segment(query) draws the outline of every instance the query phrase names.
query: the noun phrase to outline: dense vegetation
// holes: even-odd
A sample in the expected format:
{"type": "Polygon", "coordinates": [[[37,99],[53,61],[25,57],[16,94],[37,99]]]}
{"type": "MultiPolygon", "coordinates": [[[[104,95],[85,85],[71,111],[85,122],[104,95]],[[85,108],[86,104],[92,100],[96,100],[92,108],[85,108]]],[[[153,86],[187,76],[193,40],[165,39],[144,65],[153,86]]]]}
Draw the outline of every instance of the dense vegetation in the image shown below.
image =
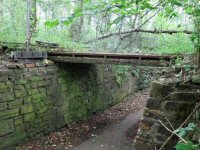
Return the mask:
{"type": "MultiPolygon", "coordinates": [[[[67,0],[33,0],[30,4],[32,9],[31,18],[31,40],[33,44],[37,40],[42,41],[55,42],[68,49],[99,51],[126,52],[166,53],[189,52],[193,52],[196,48],[199,34],[189,34],[181,33],[182,31],[191,31],[196,32],[199,28],[199,0],[103,0],[77,0],[73,1],[67,0]],[[180,33],[170,34],[153,34],[153,33],[172,30],[180,32],[180,33]],[[146,30],[152,32],[142,32],[138,30],[146,30]]],[[[0,3],[1,7],[0,8],[0,42],[25,42],[26,38],[26,0],[21,0],[17,1],[13,0],[1,0],[0,3]]]]}

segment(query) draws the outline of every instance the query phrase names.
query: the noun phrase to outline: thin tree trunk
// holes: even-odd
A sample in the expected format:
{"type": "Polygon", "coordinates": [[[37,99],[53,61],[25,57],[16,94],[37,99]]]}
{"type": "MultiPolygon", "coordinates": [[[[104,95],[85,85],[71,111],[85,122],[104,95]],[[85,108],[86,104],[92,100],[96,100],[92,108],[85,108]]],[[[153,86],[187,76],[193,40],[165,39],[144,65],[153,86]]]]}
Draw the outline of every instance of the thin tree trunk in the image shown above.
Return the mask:
{"type": "Polygon", "coordinates": [[[31,26],[30,29],[31,27],[31,31],[32,33],[36,32],[37,17],[37,5],[36,0],[32,0],[31,3],[31,9],[30,16],[31,22],[31,26]]]}

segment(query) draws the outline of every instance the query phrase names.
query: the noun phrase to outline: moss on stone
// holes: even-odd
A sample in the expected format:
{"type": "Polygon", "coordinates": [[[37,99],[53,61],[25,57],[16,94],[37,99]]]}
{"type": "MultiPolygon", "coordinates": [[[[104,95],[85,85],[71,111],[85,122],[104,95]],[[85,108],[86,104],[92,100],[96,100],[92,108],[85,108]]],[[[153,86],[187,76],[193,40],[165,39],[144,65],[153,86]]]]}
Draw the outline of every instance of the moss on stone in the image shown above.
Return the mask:
{"type": "Polygon", "coordinates": [[[35,113],[28,113],[30,114],[25,114],[23,118],[24,118],[24,122],[28,122],[34,120],[35,118],[35,113]]]}
{"type": "Polygon", "coordinates": [[[12,119],[8,119],[10,120],[6,120],[0,121],[0,136],[3,136],[8,134],[14,132],[14,124],[12,119]]]}
{"type": "Polygon", "coordinates": [[[20,115],[19,114],[19,108],[13,108],[15,109],[3,110],[5,111],[0,111],[0,119],[3,119],[12,117],[20,115]]]}
{"type": "Polygon", "coordinates": [[[32,104],[27,104],[23,106],[22,106],[20,110],[21,115],[22,114],[26,114],[34,111],[33,106],[32,104]]]}

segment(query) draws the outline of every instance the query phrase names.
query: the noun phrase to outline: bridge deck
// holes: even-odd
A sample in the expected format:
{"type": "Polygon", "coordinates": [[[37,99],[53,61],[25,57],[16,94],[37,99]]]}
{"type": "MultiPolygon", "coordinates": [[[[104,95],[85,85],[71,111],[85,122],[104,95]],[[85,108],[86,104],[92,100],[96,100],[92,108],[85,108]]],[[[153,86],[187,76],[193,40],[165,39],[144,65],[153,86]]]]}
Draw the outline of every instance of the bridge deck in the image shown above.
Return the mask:
{"type": "Polygon", "coordinates": [[[83,63],[110,64],[124,64],[142,66],[156,66],[158,67],[169,66],[177,56],[171,55],[149,55],[137,54],[133,54],[109,53],[92,53],[86,52],[88,53],[72,52],[49,52],[48,54],[48,58],[56,62],[76,63],[83,63]]]}

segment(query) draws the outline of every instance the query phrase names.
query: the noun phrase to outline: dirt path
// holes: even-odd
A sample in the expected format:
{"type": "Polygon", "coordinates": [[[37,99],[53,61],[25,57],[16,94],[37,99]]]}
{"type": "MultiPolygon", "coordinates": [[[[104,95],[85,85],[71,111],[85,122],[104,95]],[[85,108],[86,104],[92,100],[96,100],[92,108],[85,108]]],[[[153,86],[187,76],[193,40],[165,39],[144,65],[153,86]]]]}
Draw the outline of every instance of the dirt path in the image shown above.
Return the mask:
{"type": "Polygon", "coordinates": [[[102,112],[93,115],[85,120],[79,122],[65,127],[57,131],[53,132],[46,136],[37,140],[34,140],[24,145],[15,149],[19,150],[78,150],[102,150],[100,149],[107,150],[131,150],[132,143],[137,131],[139,120],[142,114],[142,111],[146,104],[146,100],[148,95],[146,91],[142,91],[129,96],[122,102],[102,112]]]}
{"type": "Polygon", "coordinates": [[[143,112],[143,110],[140,110],[140,111],[129,114],[122,122],[111,125],[105,129],[103,133],[98,136],[96,136],[77,146],[69,150],[132,150],[132,141],[128,141],[127,138],[127,132],[131,127],[135,125],[137,126],[141,116],[143,112]]]}

